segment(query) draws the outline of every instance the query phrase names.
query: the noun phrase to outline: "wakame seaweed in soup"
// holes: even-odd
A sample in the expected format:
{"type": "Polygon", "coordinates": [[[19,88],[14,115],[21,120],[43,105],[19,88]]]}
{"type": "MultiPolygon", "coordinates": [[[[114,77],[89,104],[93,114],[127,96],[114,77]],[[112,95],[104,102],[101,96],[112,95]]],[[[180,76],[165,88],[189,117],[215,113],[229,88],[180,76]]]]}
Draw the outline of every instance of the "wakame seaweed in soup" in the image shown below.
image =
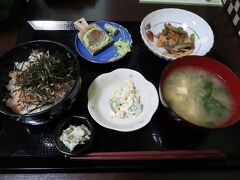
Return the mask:
{"type": "Polygon", "coordinates": [[[230,117],[232,109],[232,101],[229,90],[225,86],[218,78],[211,74],[203,70],[195,68],[180,68],[169,74],[163,84],[163,95],[168,105],[179,115],[188,121],[197,125],[205,127],[213,128],[218,127],[226,120],[230,117]]]}

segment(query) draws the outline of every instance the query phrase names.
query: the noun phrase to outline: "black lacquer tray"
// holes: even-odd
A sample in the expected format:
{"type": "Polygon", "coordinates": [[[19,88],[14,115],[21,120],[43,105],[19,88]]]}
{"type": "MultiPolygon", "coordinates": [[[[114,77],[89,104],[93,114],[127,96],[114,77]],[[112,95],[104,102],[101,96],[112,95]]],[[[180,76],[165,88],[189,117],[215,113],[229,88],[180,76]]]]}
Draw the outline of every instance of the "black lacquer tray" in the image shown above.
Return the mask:
{"type": "MultiPolygon", "coordinates": [[[[227,169],[240,168],[240,142],[237,137],[240,137],[240,123],[225,129],[207,132],[193,130],[178,124],[171,118],[160,104],[150,123],[143,128],[136,131],[126,133],[110,130],[102,127],[95,122],[91,117],[87,109],[87,94],[88,88],[93,80],[99,75],[120,68],[128,68],[133,69],[139,72],[158,89],[161,72],[168,62],[157,57],[147,49],[141,39],[139,31],[140,22],[116,22],[127,28],[131,34],[133,39],[133,45],[132,52],[119,61],[109,64],[95,64],[87,61],[78,56],[81,68],[82,86],[77,102],[69,112],[63,118],[73,115],[82,115],[87,117],[92,123],[96,131],[94,142],[88,152],[100,152],[151,151],[164,151],[178,150],[182,151],[203,150],[215,150],[225,155],[224,158],[208,158],[198,159],[193,157],[188,160],[184,159],[144,160],[99,160],[71,160],[59,152],[56,148],[53,139],[53,133],[57,123],[62,119],[58,119],[46,124],[36,126],[23,124],[4,118],[6,117],[0,116],[0,172],[11,172],[26,171],[33,172],[37,171],[44,172],[61,171],[68,172],[91,171],[98,172],[143,170],[148,171],[171,170],[178,170],[227,169]]],[[[28,21],[18,36],[18,43],[25,42],[31,40],[44,39],[57,41],[66,45],[76,52],[74,48],[74,40],[77,31],[73,28],[73,23],[69,21],[28,21]]],[[[231,68],[231,62],[228,50],[223,58],[222,51],[218,44],[220,41],[219,36],[215,36],[215,43],[213,49],[206,55],[217,59],[231,68]]],[[[233,29],[232,30],[229,38],[238,38],[233,29]]],[[[234,48],[240,51],[240,45],[238,40],[234,48]]]]}

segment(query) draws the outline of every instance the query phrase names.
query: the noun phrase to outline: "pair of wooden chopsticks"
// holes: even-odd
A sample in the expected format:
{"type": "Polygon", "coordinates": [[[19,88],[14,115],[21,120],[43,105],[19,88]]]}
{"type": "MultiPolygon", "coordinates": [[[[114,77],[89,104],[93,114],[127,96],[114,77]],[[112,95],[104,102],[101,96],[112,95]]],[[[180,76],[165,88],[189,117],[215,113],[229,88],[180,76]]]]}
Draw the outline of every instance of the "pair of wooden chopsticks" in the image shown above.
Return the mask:
{"type": "Polygon", "coordinates": [[[115,152],[97,152],[91,153],[81,156],[72,156],[71,155],[70,160],[165,160],[169,159],[176,160],[199,159],[223,159],[227,156],[217,150],[168,150],[166,151],[135,151],[115,152]]]}

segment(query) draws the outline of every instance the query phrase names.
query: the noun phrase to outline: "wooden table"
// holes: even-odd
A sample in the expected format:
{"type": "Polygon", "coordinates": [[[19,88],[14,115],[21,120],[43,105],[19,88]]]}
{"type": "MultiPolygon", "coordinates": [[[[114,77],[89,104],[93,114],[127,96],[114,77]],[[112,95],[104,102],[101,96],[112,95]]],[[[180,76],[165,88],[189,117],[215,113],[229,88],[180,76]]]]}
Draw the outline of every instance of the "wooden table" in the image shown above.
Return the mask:
{"type": "MultiPolygon", "coordinates": [[[[238,75],[240,75],[240,63],[238,62],[240,47],[240,41],[238,35],[234,29],[231,21],[224,8],[216,7],[200,7],[164,5],[139,4],[137,0],[83,0],[79,1],[75,0],[62,0],[58,1],[52,0],[33,0],[28,3],[21,5],[18,4],[10,21],[7,22],[6,26],[0,34],[0,55],[1,55],[16,44],[19,32],[23,24],[28,20],[68,20],[73,21],[83,17],[90,21],[106,20],[117,21],[140,21],[149,13],[157,9],[170,7],[186,9],[195,13],[207,20],[214,32],[215,37],[223,40],[220,42],[215,42],[214,48],[223,50],[219,52],[218,56],[222,58],[227,58],[229,64],[238,75]]],[[[69,176],[68,174],[61,175],[57,173],[54,177],[66,179],[68,178],[75,179],[80,178],[109,179],[142,179],[146,178],[149,176],[153,178],[166,177],[171,177],[175,176],[181,179],[185,179],[188,177],[182,171],[174,175],[171,173],[165,173],[161,174],[157,173],[148,173],[144,174],[138,173],[132,173],[120,174],[114,173],[109,176],[104,174],[77,174],[69,176]]],[[[188,173],[189,176],[198,175],[197,177],[207,176],[221,178],[226,176],[234,178],[233,174],[226,172],[216,175],[214,171],[208,172],[203,172],[199,171],[195,173],[194,172],[188,173]]],[[[53,178],[53,175],[47,175],[43,177],[42,175],[28,175],[3,175],[4,178],[9,179],[13,178],[18,179],[24,178],[35,179],[39,178],[46,179],[53,178]]],[[[234,170],[234,174],[239,177],[239,173],[234,170]]]]}
{"type": "Polygon", "coordinates": [[[180,8],[191,11],[206,19],[212,28],[214,32],[215,37],[221,37],[223,41],[215,44],[222,47],[223,50],[219,56],[224,57],[224,53],[228,52],[228,56],[231,60],[230,64],[236,69],[233,70],[239,71],[240,65],[234,60],[238,58],[236,51],[240,44],[236,31],[234,31],[233,25],[224,8],[218,7],[181,6],[150,4],[141,4],[136,0],[86,0],[79,1],[75,0],[69,0],[71,1],[63,0],[58,1],[52,0],[35,0],[28,3],[14,7],[15,11],[12,16],[6,27],[0,35],[0,56],[14,45],[17,39],[17,35],[22,25],[28,20],[68,20],[73,21],[83,17],[89,21],[109,20],[114,21],[141,21],[148,13],[161,8],[180,8]],[[232,33],[237,35],[229,41],[229,37],[232,37],[232,33]]]}

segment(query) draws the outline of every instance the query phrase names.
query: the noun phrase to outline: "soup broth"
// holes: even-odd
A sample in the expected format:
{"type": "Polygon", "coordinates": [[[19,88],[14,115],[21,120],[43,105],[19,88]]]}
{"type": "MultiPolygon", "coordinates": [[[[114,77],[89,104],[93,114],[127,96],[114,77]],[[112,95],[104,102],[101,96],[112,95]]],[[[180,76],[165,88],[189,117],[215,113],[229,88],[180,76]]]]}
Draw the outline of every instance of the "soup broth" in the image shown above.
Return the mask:
{"type": "Polygon", "coordinates": [[[197,125],[212,128],[219,127],[224,121],[230,117],[232,109],[232,100],[229,91],[220,80],[213,75],[208,73],[203,70],[192,68],[180,68],[170,74],[165,80],[163,84],[162,92],[165,100],[168,105],[179,115],[185,119],[197,125]]]}

